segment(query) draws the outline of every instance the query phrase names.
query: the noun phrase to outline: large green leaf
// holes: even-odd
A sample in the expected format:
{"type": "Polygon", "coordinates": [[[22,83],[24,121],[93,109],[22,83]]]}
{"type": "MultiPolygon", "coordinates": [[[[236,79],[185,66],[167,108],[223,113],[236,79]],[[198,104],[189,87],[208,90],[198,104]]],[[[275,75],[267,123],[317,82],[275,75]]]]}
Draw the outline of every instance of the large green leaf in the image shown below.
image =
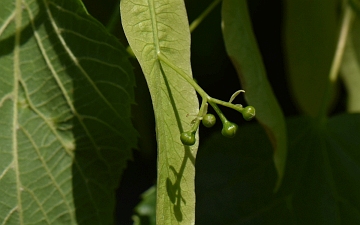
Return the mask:
{"type": "MultiPolygon", "coordinates": [[[[257,124],[251,124],[238,127],[237,138],[231,139],[224,138],[220,133],[215,133],[202,144],[199,150],[196,164],[197,168],[196,181],[197,198],[196,211],[197,212],[196,221],[196,225],[217,224],[262,224],[255,213],[263,209],[267,208],[268,204],[274,201],[273,190],[276,180],[276,172],[272,158],[272,147],[264,130],[257,124]],[[250,216],[253,215],[253,221],[250,216]]],[[[265,214],[270,214],[275,211],[270,207],[263,214],[257,213],[260,218],[265,214]]],[[[264,224],[276,224],[276,222],[270,223],[262,223],[264,224]]]]}
{"type": "Polygon", "coordinates": [[[266,139],[266,133],[256,124],[240,126],[237,139],[228,140],[218,134],[214,135],[203,144],[198,154],[196,183],[197,197],[197,225],[208,224],[327,224],[357,224],[360,219],[360,151],[360,114],[343,114],[330,118],[327,123],[321,124],[314,119],[307,117],[292,118],[287,120],[287,126],[289,141],[289,148],[285,174],[282,186],[277,194],[272,193],[272,187],[275,182],[276,177],[274,165],[271,159],[271,145],[266,139]]]}
{"type": "Polygon", "coordinates": [[[360,146],[360,114],[344,114],[332,118],[325,124],[319,124],[318,121],[308,118],[304,118],[291,121],[289,125],[292,134],[288,137],[292,139],[290,144],[289,159],[289,167],[287,167],[287,173],[284,179],[284,192],[290,193],[289,205],[293,210],[294,215],[299,224],[357,224],[360,218],[360,197],[359,193],[360,183],[359,179],[360,173],[360,156],[359,152],[360,146]]]}
{"type": "Polygon", "coordinates": [[[284,16],[285,21],[284,26],[284,40],[290,89],[292,91],[295,102],[302,111],[309,115],[314,116],[318,115],[321,106],[324,99],[324,93],[328,84],[330,67],[335,53],[336,42],[338,35],[338,23],[337,18],[339,1],[335,0],[306,0],[300,1],[284,0],[285,5],[284,16]]]}
{"type": "Polygon", "coordinates": [[[130,115],[130,105],[133,101],[134,77],[124,49],[114,37],[110,36],[102,26],[87,14],[81,2],[77,0],[35,1],[8,0],[1,1],[0,14],[0,195],[0,224],[6,225],[33,224],[112,224],[115,192],[122,171],[131,155],[131,148],[136,145],[136,133],[131,124],[130,115]]]}
{"type": "Polygon", "coordinates": [[[198,111],[198,101],[194,89],[178,74],[172,69],[159,61],[157,53],[161,54],[191,77],[190,56],[190,35],[184,3],[182,0],[165,1],[145,0],[122,0],[120,4],[121,17],[124,31],[131,47],[141,66],[148,84],[152,99],[156,123],[156,131],[158,147],[158,169],[157,192],[157,224],[194,224],[195,216],[195,201],[194,182],[195,170],[194,166],[197,149],[197,144],[191,147],[185,147],[180,140],[180,133],[189,130],[191,122],[198,111]]]}
{"type": "Polygon", "coordinates": [[[238,73],[243,88],[246,92],[245,97],[249,105],[253,105],[256,109],[256,118],[266,130],[274,148],[274,160],[278,173],[279,178],[276,187],[280,185],[284,172],[286,157],[286,129],[283,115],[267,79],[265,70],[260,53],[258,49],[251,25],[246,2],[245,0],[224,0],[222,7],[222,25],[225,44],[227,52],[233,63],[238,73]]]}

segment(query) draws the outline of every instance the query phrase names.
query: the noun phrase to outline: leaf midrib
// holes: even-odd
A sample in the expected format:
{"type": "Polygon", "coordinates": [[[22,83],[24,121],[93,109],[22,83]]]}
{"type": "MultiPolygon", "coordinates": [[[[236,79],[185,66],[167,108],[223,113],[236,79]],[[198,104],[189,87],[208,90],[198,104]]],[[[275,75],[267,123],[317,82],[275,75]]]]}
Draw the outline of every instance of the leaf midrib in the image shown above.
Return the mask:
{"type": "MultiPolygon", "coordinates": [[[[158,29],[156,17],[156,13],[154,0],[148,0],[149,10],[151,21],[153,37],[153,41],[155,50],[155,53],[154,58],[158,61],[153,65],[156,66],[156,65],[160,66],[160,61],[159,63],[158,55],[161,51],[160,46],[158,33],[158,29]]],[[[166,154],[166,158],[165,156],[166,161],[165,165],[169,166],[170,164],[168,161],[169,157],[167,155],[167,151],[163,151],[163,154],[166,154]]],[[[162,215],[165,215],[165,207],[163,207],[162,210],[163,211],[162,215]]],[[[167,169],[167,176],[170,177],[169,171],[167,169]]],[[[165,196],[162,196],[160,197],[165,199],[165,196]]],[[[159,97],[158,102],[162,99],[160,98],[159,97]]],[[[162,201],[166,202],[166,200],[164,200],[162,201]]],[[[169,128],[168,128],[169,130],[171,129],[169,128]]],[[[179,158],[181,158],[180,155],[179,158]]],[[[156,197],[159,198],[159,197],[160,196],[156,197]]]]}
{"type": "Polygon", "coordinates": [[[13,92],[13,109],[12,140],[13,144],[12,148],[13,152],[13,160],[14,168],[16,176],[16,185],[17,199],[18,203],[16,207],[16,211],[18,211],[19,215],[19,220],[20,224],[24,224],[23,217],[23,212],[21,202],[22,202],[21,197],[21,187],[20,174],[18,160],[18,152],[17,145],[18,147],[17,138],[18,114],[18,100],[19,82],[18,84],[20,73],[21,75],[20,66],[20,42],[21,38],[22,12],[22,0],[16,0],[15,17],[15,27],[17,28],[15,32],[14,55],[14,79],[13,83],[14,87],[13,92]]]}
{"type": "Polygon", "coordinates": [[[153,39],[155,50],[155,56],[157,59],[157,54],[160,53],[160,48],[159,43],[158,32],[156,18],[156,14],[155,9],[154,0],[148,0],[149,8],[150,15],[151,19],[153,34],[153,39]]]}

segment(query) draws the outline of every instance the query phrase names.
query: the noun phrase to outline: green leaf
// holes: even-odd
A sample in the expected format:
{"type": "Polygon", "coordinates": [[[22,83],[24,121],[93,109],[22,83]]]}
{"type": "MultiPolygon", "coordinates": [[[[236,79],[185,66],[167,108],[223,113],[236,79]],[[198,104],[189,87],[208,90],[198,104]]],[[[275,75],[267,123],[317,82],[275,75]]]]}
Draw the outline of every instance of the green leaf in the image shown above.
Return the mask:
{"type": "Polygon", "coordinates": [[[272,147],[263,128],[256,123],[240,126],[236,138],[230,139],[222,136],[219,132],[215,133],[204,142],[200,148],[196,163],[197,170],[196,179],[197,200],[196,209],[196,224],[269,224],[282,224],[276,222],[280,218],[283,220],[287,217],[286,214],[273,220],[268,220],[261,223],[257,217],[261,217],[264,214],[270,215],[275,211],[272,207],[267,207],[269,202],[274,201],[273,189],[276,181],[276,172],[272,158],[272,147]],[[255,212],[263,210],[263,214],[255,212]]]}
{"type": "Polygon", "coordinates": [[[286,129],[283,115],[267,79],[265,69],[256,42],[251,26],[251,24],[247,9],[247,5],[245,0],[224,0],[222,7],[222,22],[224,39],[227,52],[235,67],[239,76],[243,88],[246,92],[245,97],[249,105],[255,106],[256,112],[256,118],[266,130],[274,148],[274,160],[279,176],[276,188],[280,186],[284,172],[286,157],[286,129]]]}
{"type": "Polygon", "coordinates": [[[88,15],[81,2],[76,0],[38,1],[19,1],[5,0],[0,8],[0,177],[0,224],[112,224],[115,201],[115,192],[121,173],[131,155],[131,148],[136,147],[136,133],[130,121],[130,106],[134,100],[133,85],[135,84],[131,66],[127,59],[127,53],[115,38],[107,33],[103,26],[88,15]]]}
{"type": "MultiPolygon", "coordinates": [[[[285,14],[284,39],[290,88],[296,103],[301,110],[307,114],[313,116],[317,116],[323,101],[326,88],[328,84],[330,68],[335,51],[336,43],[338,35],[338,0],[332,0],[295,1],[288,0],[285,3],[285,14]]],[[[332,93],[333,100],[336,93],[332,93]]]]}
{"type": "Polygon", "coordinates": [[[271,145],[266,137],[266,133],[256,124],[239,126],[238,139],[227,140],[219,134],[215,134],[203,144],[198,154],[196,183],[197,197],[197,211],[196,224],[304,224],[357,224],[360,218],[360,151],[360,114],[343,114],[329,119],[327,123],[320,124],[318,120],[308,117],[299,117],[287,119],[287,126],[289,141],[289,148],[285,175],[280,190],[274,195],[271,188],[276,181],[274,164],[271,160],[271,145]]]}
{"type": "Polygon", "coordinates": [[[195,216],[195,201],[194,182],[195,170],[194,166],[197,149],[197,144],[191,147],[184,146],[180,140],[180,133],[190,130],[190,124],[193,119],[192,115],[198,115],[198,101],[194,89],[178,74],[172,69],[159,61],[158,54],[160,53],[191,77],[190,56],[190,33],[184,4],[182,0],[163,1],[147,0],[121,0],[120,7],[123,28],[129,43],[143,70],[151,94],[155,116],[158,148],[157,215],[157,225],[166,224],[194,224],[195,216]]]}
{"type": "Polygon", "coordinates": [[[357,14],[360,15],[360,1],[358,0],[349,0],[348,3],[357,14]]]}
{"type": "Polygon", "coordinates": [[[359,221],[360,215],[360,195],[358,191],[360,187],[360,183],[358,178],[360,175],[360,156],[359,152],[360,146],[359,140],[360,136],[360,114],[344,114],[329,119],[328,124],[320,124],[316,121],[310,118],[306,118],[290,123],[290,131],[293,135],[288,136],[293,140],[290,142],[289,161],[283,187],[292,197],[289,204],[293,210],[299,224],[355,224],[359,221]]]}
{"type": "Polygon", "coordinates": [[[135,208],[135,212],[137,213],[133,216],[134,224],[135,225],[156,225],[156,211],[156,188],[157,187],[153,186],[150,188],[141,195],[142,199],[142,200],[135,208]]]}

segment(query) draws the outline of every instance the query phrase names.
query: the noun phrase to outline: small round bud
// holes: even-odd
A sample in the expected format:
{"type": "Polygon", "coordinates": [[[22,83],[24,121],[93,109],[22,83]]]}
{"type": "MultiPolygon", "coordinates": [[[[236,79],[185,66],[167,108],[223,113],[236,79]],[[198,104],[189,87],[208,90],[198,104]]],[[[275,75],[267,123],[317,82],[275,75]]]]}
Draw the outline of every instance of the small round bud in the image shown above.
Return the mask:
{"type": "Polygon", "coordinates": [[[205,127],[209,128],[215,125],[216,121],[216,117],[212,114],[207,114],[203,117],[202,122],[202,123],[205,127]]]}
{"type": "Polygon", "coordinates": [[[243,117],[246,121],[249,121],[255,117],[255,108],[252,106],[248,106],[244,108],[242,113],[243,117]]]}
{"type": "Polygon", "coordinates": [[[224,124],[221,132],[223,136],[230,138],[233,138],[236,134],[238,128],[237,124],[227,121],[224,124]]]}
{"type": "Polygon", "coordinates": [[[185,132],[181,133],[180,139],[183,144],[186,145],[190,146],[195,144],[196,140],[195,138],[195,134],[189,131],[187,132],[185,132]]]}

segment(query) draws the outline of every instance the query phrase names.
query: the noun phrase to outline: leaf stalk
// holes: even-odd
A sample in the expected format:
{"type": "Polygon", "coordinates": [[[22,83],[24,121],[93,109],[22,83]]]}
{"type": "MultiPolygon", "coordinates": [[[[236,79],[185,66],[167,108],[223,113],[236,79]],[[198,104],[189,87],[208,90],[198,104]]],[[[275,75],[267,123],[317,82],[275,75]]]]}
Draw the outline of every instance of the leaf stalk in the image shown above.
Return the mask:
{"type": "MultiPolygon", "coordinates": [[[[191,85],[192,85],[202,98],[202,103],[198,114],[194,124],[190,131],[184,133],[189,132],[193,134],[196,132],[199,126],[200,122],[207,110],[207,103],[209,103],[213,108],[218,115],[223,124],[225,124],[229,122],[224,115],[218,106],[218,105],[222,105],[233,109],[243,114],[245,112],[243,106],[238,104],[232,104],[231,101],[240,93],[245,91],[242,90],[238,91],[233,94],[229,102],[226,102],[209,96],[192,78],[181,69],[169,60],[159,51],[157,55],[160,62],[165,64],[176,72],[182,77],[191,85]]],[[[253,114],[251,118],[246,120],[250,120],[255,115],[255,111],[253,109],[253,114]]]]}
{"type": "Polygon", "coordinates": [[[190,32],[192,33],[198,26],[210,13],[221,1],[222,0],[214,0],[198,17],[191,23],[189,29],[190,27],[190,32]]]}
{"type": "Polygon", "coordinates": [[[341,26],[341,28],[336,48],[333,60],[331,66],[329,74],[329,81],[325,91],[324,98],[319,113],[319,118],[323,118],[319,121],[323,121],[326,117],[327,113],[327,108],[331,99],[334,83],[336,82],[339,72],[343,57],[346,44],[348,37],[349,32],[352,24],[353,18],[353,14],[352,9],[350,5],[346,5],[341,26]]]}

